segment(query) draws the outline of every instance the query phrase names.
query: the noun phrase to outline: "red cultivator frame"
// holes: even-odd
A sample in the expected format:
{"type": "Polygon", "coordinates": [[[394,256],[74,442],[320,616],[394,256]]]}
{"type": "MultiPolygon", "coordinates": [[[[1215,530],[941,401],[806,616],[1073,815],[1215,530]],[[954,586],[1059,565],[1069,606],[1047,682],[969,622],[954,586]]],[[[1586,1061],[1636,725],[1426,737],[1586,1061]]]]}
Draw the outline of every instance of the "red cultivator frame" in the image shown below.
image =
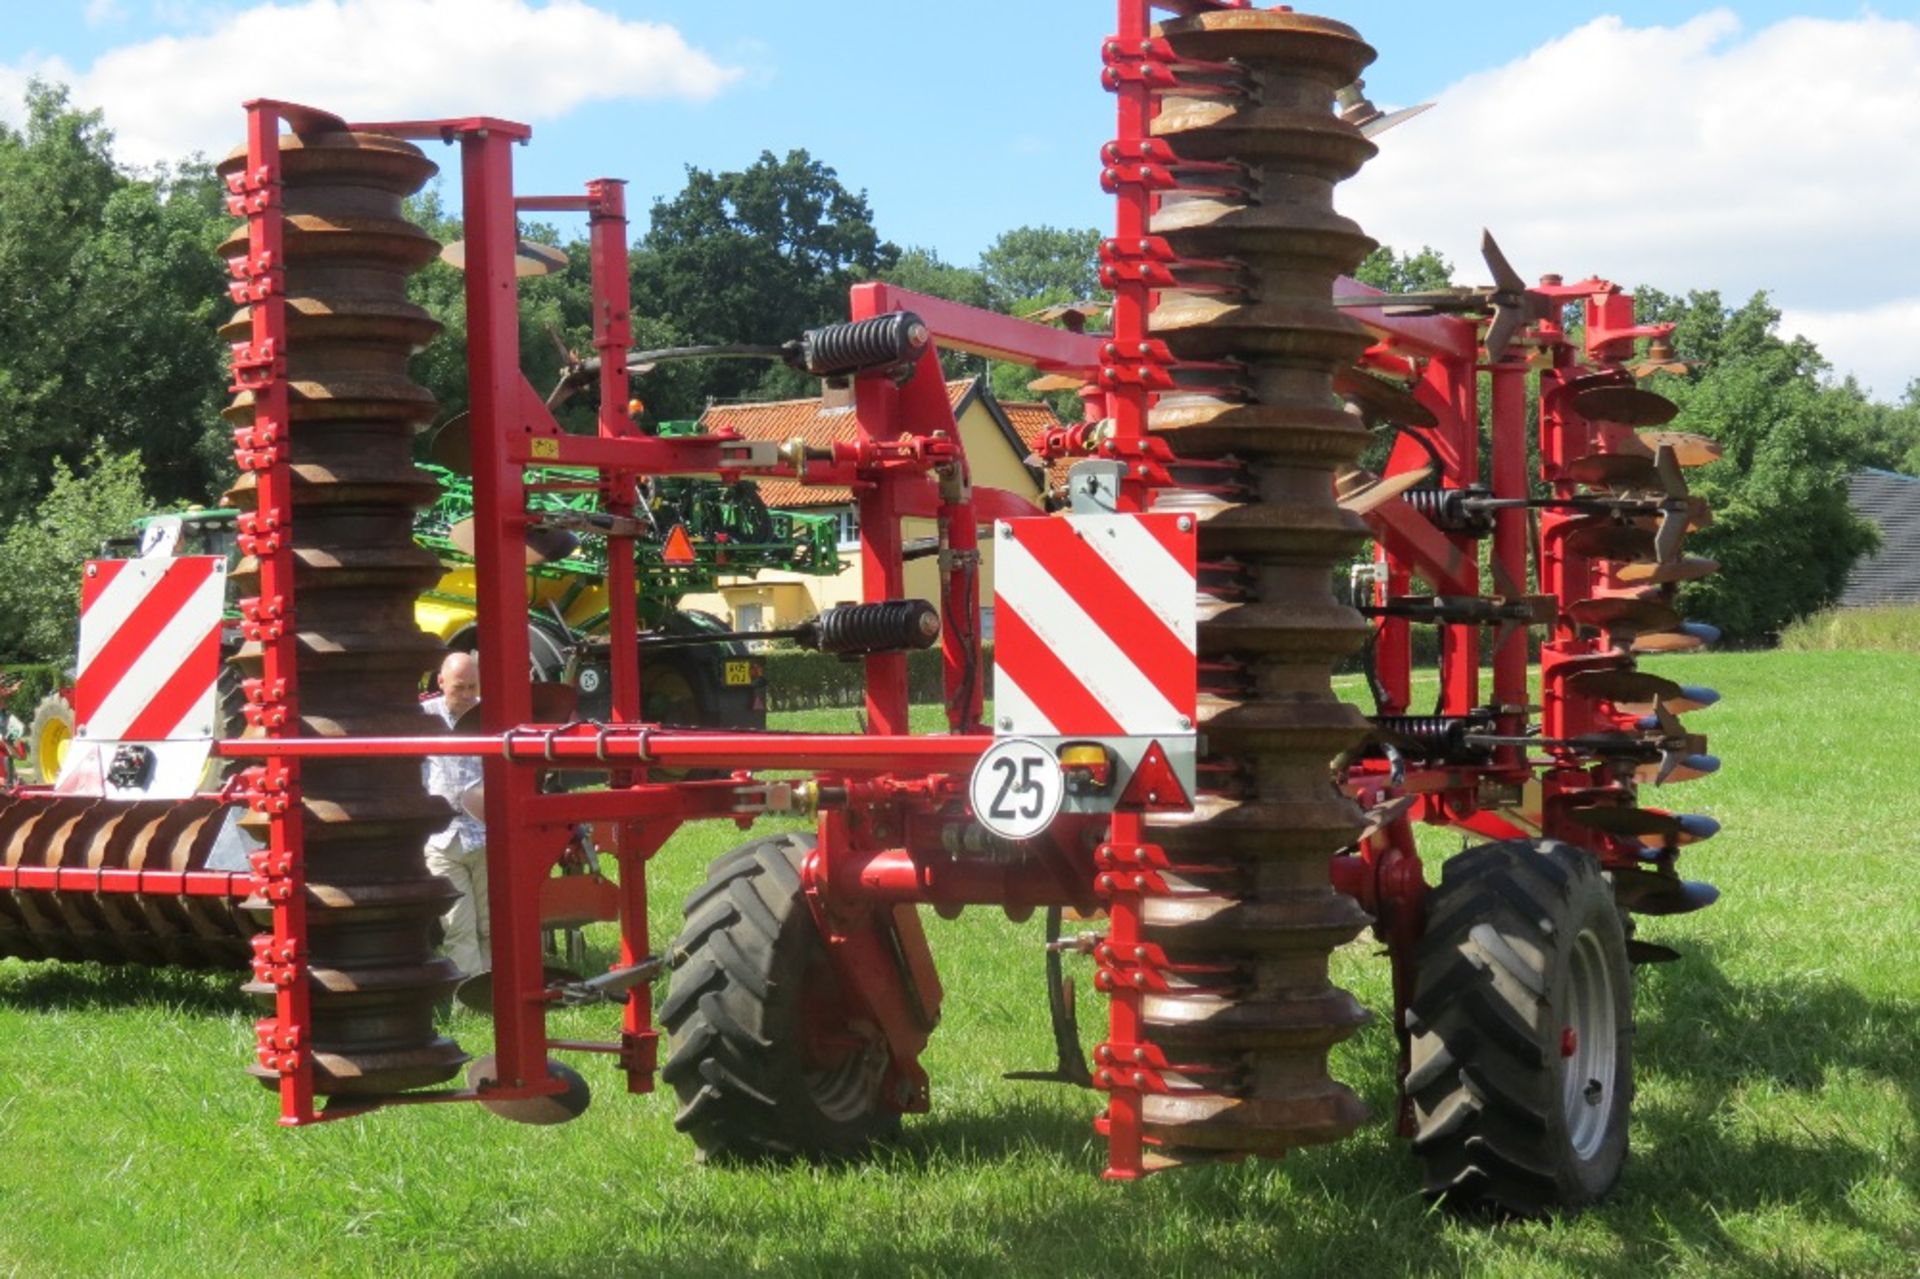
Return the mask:
{"type": "Polygon", "coordinates": [[[621,183],[598,179],[577,197],[516,196],[510,160],[530,130],[495,118],[356,124],[278,101],[249,103],[248,147],[223,166],[247,234],[234,240],[236,439],[242,479],[248,735],[212,749],[246,766],[226,784],[256,842],[250,878],[205,871],[212,802],[14,797],[0,920],[8,954],[182,962],[168,937],[223,934],[178,904],[248,895],[255,993],[270,1001],[256,1071],[279,1089],[282,1123],[305,1124],[387,1104],[473,1100],[534,1123],[578,1114],[585,1087],[551,1052],[613,1054],[634,1093],[652,1089],[658,1052],[649,980],[669,964],[647,930],[647,863],[684,821],[809,813],[818,833],[753,840],[715,864],[672,948],[666,1076],[683,1100],[679,1122],[710,1156],[851,1157],[931,1099],[920,1061],[943,997],[916,906],[1105,914],[1101,926],[1054,944],[1058,1077],[1106,1089],[1111,1178],[1340,1138],[1364,1115],[1324,1062],[1367,1015],[1326,980],[1328,954],[1371,923],[1389,949],[1408,1078],[1401,1127],[1418,1141],[1432,1193],[1527,1212],[1591,1200],[1618,1174],[1631,1088],[1629,962],[1672,954],[1628,937],[1625,912],[1676,913],[1713,899],[1673,873],[1677,850],[1712,824],[1636,806],[1636,787],[1714,768],[1672,713],[1713,697],[1634,669],[1633,654],[1699,644],[1669,605],[1672,584],[1710,568],[1678,552],[1687,526],[1704,518],[1679,471],[1712,453],[1698,438],[1643,432],[1672,407],[1634,386],[1632,300],[1601,280],[1523,286],[1490,247],[1496,286],[1389,300],[1345,279],[1372,243],[1332,209],[1332,187],[1369,157],[1376,116],[1354,85],[1373,52],[1340,24],[1221,0],[1124,0],[1104,61],[1121,110],[1103,174],[1120,210],[1101,262],[1115,299],[1110,335],[1068,333],[871,283],[854,288],[849,319],[789,343],[790,363],[853,386],[855,433],[830,448],[644,434],[629,417],[627,227],[621,183]],[[680,473],[851,486],[859,501],[863,603],[821,617],[818,645],[865,661],[865,735],[696,731],[640,722],[645,668],[632,571],[639,480],[680,473]],[[477,724],[431,736],[398,709],[433,657],[397,619],[429,566],[410,558],[407,439],[433,413],[403,368],[433,326],[404,301],[404,278],[435,250],[398,212],[432,168],[406,138],[454,143],[461,158],[480,643],[490,673],[477,724]],[[529,467],[589,471],[607,517],[613,715],[605,724],[571,721],[512,673],[528,666],[524,569],[529,467]],[[492,907],[494,1052],[448,1089],[466,1056],[433,1029],[433,1007],[459,980],[427,935],[447,897],[418,861],[420,839],[446,817],[416,793],[420,757],[481,756],[492,907]],[[1088,421],[1047,441],[1051,456],[1075,459],[1065,517],[972,481],[937,363],[940,349],[971,351],[1085,379],[1088,421]],[[519,370],[515,218],[539,210],[589,216],[600,416],[595,436],[563,433],[519,370]],[[580,822],[613,830],[621,954],[604,977],[551,981],[541,966],[542,889],[580,822]],[[1094,955],[1112,1022],[1090,1065],[1081,1058],[1057,964],[1066,949],[1094,955]],[[947,731],[909,734],[905,651],[940,638],[947,731]],[[995,723],[984,723],[979,532],[1000,549],[995,723]],[[625,1004],[617,1037],[589,1043],[549,1037],[548,1008],[592,999],[625,1004]],[[904,595],[908,518],[936,529],[940,616],[904,595]],[[1426,885],[1411,822],[1454,825],[1489,839],[1426,885]],[[1431,714],[1413,714],[1412,627],[1438,627],[1441,692],[1431,714]],[[1332,696],[1332,666],[1363,647],[1378,706],[1371,721],[1332,696]],[[1376,547],[1356,613],[1329,584],[1371,535],[1376,547]],[[1372,423],[1395,433],[1383,476],[1356,469],[1372,423]],[[605,791],[551,792],[545,781],[569,769],[605,773],[605,791]],[[1550,626],[1533,691],[1527,630],[1550,626]]]}

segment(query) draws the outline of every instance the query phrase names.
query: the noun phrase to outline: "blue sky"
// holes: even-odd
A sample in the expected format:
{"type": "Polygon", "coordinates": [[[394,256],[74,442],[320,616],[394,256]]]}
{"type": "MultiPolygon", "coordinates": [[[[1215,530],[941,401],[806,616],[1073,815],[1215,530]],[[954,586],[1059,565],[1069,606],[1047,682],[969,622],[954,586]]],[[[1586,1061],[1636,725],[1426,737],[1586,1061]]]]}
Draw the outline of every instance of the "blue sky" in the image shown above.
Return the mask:
{"type": "MultiPolygon", "coordinates": [[[[350,115],[493,113],[531,119],[536,140],[518,156],[521,190],[573,190],[588,176],[627,177],[636,209],[678,188],[684,167],[738,168],[766,149],[806,148],[870,198],[882,235],[968,264],[998,232],[1025,223],[1104,226],[1111,214],[1096,182],[1098,145],[1112,133],[1112,100],[1098,88],[1098,43],[1114,22],[1110,0],[707,0],[276,0],[96,0],[66,5],[0,3],[0,97],[13,98],[27,73],[71,79],[83,101],[98,101],[136,159],[223,146],[241,133],[238,99],[258,93],[304,98],[350,115]]],[[[1888,396],[1905,384],[1889,339],[1868,353],[1867,339],[1896,321],[1920,351],[1920,255],[1892,243],[1870,258],[1864,248],[1892,222],[1851,223],[1859,203],[1902,200],[1907,183],[1881,180],[1920,152],[1898,149],[1910,127],[1847,113],[1909,106],[1915,62],[1859,69],[1911,33],[1920,50],[1920,4],[1650,3],[1523,5],[1368,4],[1328,1],[1312,9],[1354,24],[1381,53],[1367,84],[1383,106],[1437,99],[1440,108],[1382,139],[1386,152],[1347,203],[1373,233],[1405,248],[1434,242],[1471,278],[1479,220],[1491,221],[1520,267],[1741,293],[1768,286],[1793,318],[1888,396]],[[1553,191],[1538,179],[1571,149],[1650,126],[1649,106],[1671,96],[1679,130],[1713,162],[1646,163],[1647,151],[1614,145],[1553,191]],[[1825,109],[1831,134],[1887,133],[1878,165],[1851,143],[1838,154],[1817,129],[1789,149],[1778,122],[1755,127],[1729,146],[1723,104],[1756,119],[1789,97],[1811,129],[1825,109]],[[1779,172],[1813,169],[1809,186],[1771,206],[1779,172]],[[1902,254],[1891,281],[1863,283],[1862,274],[1902,254]],[[1703,188],[1700,173],[1725,166],[1723,186],[1703,188]],[[1759,79],[1755,107],[1741,107],[1742,87],[1759,79]],[[1750,233],[1718,224],[1737,214],[1750,233]]]]}

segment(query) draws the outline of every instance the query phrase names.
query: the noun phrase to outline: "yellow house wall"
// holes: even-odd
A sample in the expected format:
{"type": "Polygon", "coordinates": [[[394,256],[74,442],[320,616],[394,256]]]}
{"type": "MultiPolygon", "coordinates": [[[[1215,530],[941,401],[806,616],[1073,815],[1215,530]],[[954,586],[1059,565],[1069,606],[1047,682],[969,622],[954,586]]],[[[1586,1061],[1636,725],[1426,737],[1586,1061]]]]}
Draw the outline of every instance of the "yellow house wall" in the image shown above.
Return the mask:
{"type": "MultiPolygon", "coordinates": [[[[798,624],[828,607],[861,600],[861,555],[858,549],[841,550],[842,572],[831,578],[769,572],[755,578],[721,583],[717,592],[684,598],[681,607],[706,611],[732,618],[737,605],[759,603],[772,605],[768,623],[779,628],[798,624]]],[[[1013,445],[979,401],[970,404],[958,422],[975,486],[1003,489],[1039,503],[1041,491],[1013,445]]],[[[938,565],[933,557],[909,562],[905,576],[905,595],[939,603],[938,565]]],[[[993,539],[982,535],[981,599],[984,607],[991,604],[993,587],[993,539]]],[[[911,519],[903,521],[903,537],[908,540],[935,535],[935,524],[931,520],[911,519]]]]}

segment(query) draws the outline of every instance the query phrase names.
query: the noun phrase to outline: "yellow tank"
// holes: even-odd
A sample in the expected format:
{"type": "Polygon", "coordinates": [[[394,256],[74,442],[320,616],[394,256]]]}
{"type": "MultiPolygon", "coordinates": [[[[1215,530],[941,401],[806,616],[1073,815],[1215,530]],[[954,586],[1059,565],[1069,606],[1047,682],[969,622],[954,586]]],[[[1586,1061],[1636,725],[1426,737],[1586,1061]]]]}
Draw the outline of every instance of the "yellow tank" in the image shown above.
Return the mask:
{"type": "MultiPolygon", "coordinates": [[[[450,568],[435,585],[417,599],[415,607],[416,623],[424,630],[447,642],[471,627],[477,612],[475,579],[472,565],[450,568]]],[[[555,607],[571,628],[584,629],[587,623],[604,616],[608,609],[608,597],[604,583],[579,576],[555,577],[530,575],[526,578],[529,609],[548,616],[555,607]]]]}

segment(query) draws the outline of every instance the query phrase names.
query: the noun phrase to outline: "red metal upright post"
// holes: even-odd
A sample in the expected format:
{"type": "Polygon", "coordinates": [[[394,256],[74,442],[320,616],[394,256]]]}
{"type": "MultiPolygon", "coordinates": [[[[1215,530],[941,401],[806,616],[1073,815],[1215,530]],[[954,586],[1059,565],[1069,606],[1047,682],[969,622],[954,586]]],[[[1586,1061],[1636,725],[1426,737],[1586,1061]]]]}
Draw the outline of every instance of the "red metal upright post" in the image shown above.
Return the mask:
{"type": "MultiPolygon", "coordinates": [[[[1526,381],[1529,374],[1523,362],[1496,362],[1491,370],[1491,488],[1496,500],[1524,499],[1529,495],[1526,467],[1526,381]]],[[[1524,595],[1528,590],[1530,524],[1525,509],[1499,509],[1494,516],[1492,557],[1512,588],[1524,595]]],[[[1493,701],[1502,708],[1528,706],[1528,630],[1517,628],[1493,654],[1493,701]]],[[[1526,709],[1504,711],[1496,727],[1501,734],[1522,734],[1530,717],[1526,709]]],[[[1503,746],[1496,754],[1502,764],[1518,765],[1524,761],[1524,750],[1503,746]]]]}
{"type": "MultiPolygon", "coordinates": [[[[289,396],[286,359],[285,248],[279,149],[280,113],[276,102],[248,102],[247,170],[229,178],[229,209],[249,221],[246,261],[234,264],[234,300],[250,307],[250,341],[234,346],[234,391],[253,393],[253,422],[235,431],[237,465],[257,475],[257,506],[239,518],[240,533],[259,566],[259,596],[241,603],[248,638],[262,646],[262,678],[250,692],[259,725],[270,739],[300,734],[296,671],[289,396]]],[[[274,988],[274,1015],[256,1023],[259,1064],[278,1074],[282,1125],[306,1124],[315,1120],[306,942],[307,912],[299,762],[271,755],[245,773],[244,791],[252,808],[269,816],[268,845],[250,856],[256,894],[271,904],[271,930],[254,939],[255,979],[274,988]]]]}
{"type": "MultiPolygon", "coordinates": [[[[515,263],[517,228],[512,188],[513,131],[480,126],[461,133],[470,407],[476,540],[475,572],[482,665],[482,719],[486,733],[498,734],[532,719],[526,608],[524,536],[526,517],[521,466],[512,461],[507,438],[520,430],[522,401],[515,263]]],[[[483,765],[495,989],[503,994],[494,1007],[498,1076],[503,1087],[525,1087],[545,1078],[546,1051],[543,1006],[510,995],[542,988],[538,914],[539,884],[548,867],[536,861],[537,831],[527,817],[536,791],[536,772],[490,757],[483,765]]]]}
{"type": "MultiPolygon", "coordinates": [[[[631,295],[624,182],[602,178],[588,184],[595,347],[601,361],[598,431],[601,438],[628,438],[636,434],[629,410],[629,375],[625,361],[631,345],[631,295]]],[[[640,721],[644,675],[639,654],[638,587],[632,537],[607,537],[611,717],[616,723],[640,721]]],[[[614,855],[619,873],[621,909],[619,967],[631,967],[650,953],[646,863],[674,828],[675,822],[616,822],[614,855]]],[[[642,982],[629,991],[622,1018],[621,1060],[630,1093],[652,1092],[659,1034],[653,1027],[652,986],[642,982]]],[[[616,517],[633,515],[635,473],[616,469],[605,474],[604,507],[616,517]]],[[[646,776],[644,770],[619,769],[609,775],[612,788],[621,789],[646,776]]]]}

